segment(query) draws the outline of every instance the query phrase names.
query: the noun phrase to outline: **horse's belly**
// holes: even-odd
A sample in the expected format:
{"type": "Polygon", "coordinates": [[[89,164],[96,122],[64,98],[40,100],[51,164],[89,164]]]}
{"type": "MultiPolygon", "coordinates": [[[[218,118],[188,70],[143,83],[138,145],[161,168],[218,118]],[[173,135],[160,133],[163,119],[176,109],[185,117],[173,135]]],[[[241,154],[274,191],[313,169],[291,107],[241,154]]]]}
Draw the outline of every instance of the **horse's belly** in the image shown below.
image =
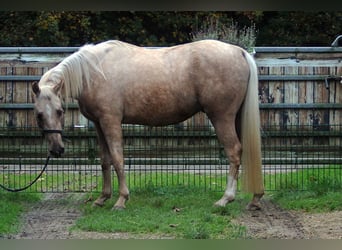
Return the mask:
{"type": "Polygon", "coordinates": [[[146,83],[142,84],[137,84],[132,88],[126,90],[123,100],[123,122],[126,123],[138,124],[155,126],[159,126],[173,124],[183,121],[201,110],[201,107],[197,99],[194,89],[191,84],[183,83],[162,81],[161,83],[157,84],[146,83]]]}
{"type": "Polygon", "coordinates": [[[179,123],[187,119],[195,114],[200,111],[199,107],[195,105],[193,106],[189,106],[185,109],[181,109],[173,110],[168,108],[163,105],[159,105],[158,107],[154,108],[147,108],[137,113],[136,112],[132,113],[125,114],[123,118],[123,123],[132,124],[136,124],[154,126],[161,126],[179,123]]]}

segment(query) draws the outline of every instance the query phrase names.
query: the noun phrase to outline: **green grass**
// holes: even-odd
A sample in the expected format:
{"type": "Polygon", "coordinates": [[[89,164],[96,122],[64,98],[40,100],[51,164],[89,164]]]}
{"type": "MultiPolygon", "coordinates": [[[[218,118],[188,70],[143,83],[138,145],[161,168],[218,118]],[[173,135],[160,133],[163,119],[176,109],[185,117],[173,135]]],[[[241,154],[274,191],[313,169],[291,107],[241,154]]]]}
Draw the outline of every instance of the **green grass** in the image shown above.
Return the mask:
{"type": "Polygon", "coordinates": [[[310,169],[304,170],[293,173],[282,174],[282,179],[279,174],[272,177],[274,178],[278,178],[278,183],[280,187],[278,191],[270,193],[270,196],[285,209],[298,210],[302,210],[308,212],[327,212],[337,210],[342,210],[342,167],[332,167],[334,168],[310,169]],[[293,178],[295,173],[296,178],[293,178]],[[302,188],[302,191],[298,190],[302,188]]]}
{"type": "MultiPolygon", "coordinates": [[[[228,205],[224,208],[213,208],[213,203],[221,197],[226,181],[226,175],[202,174],[166,173],[152,172],[143,173],[131,173],[126,176],[131,192],[131,198],[127,203],[126,211],[111,211],[116,197],[108,200],[104,208],[93,208],[90,203],[80,205],[84,215],[77,221],[73,230],[108,232],[129,232],[135,234],[149,234],[166,235],[177,238],[202,239],[238,239],[246,237],[246,228],[232,223],[232,219],[237,217],[245,211],[245,206],[252,197],[239,193],[235,202],[228,205]],[[180,212],[175,212],[173,208],[179,208],[180,212]]],[[[265,175],[266,189],[275,191],[269,191],[265,194],[286,209],[299,210],[310,212],[324,212],[336,210],[342,210],[342,166],[330,166],[329,168],[309,169],[285,173],[271,174],[265,175]]],[[[91,192],[87,194],[96,197],[102,184],[94,175],[60,175],[44,174],[35,187],[29,189],[30,193],[10,193],[0,190],[0,236],[16,232],[20,227],[20,216],[30,204],[38,201],[41,197],[40,192],[49,189],[60,192],[84,189],[91,192]]],[[[33,177],[21,174],[8,177],[0,176],[5,185],[18,187],[27,184],[33,177]]],[[[114,195],[117,195],[117,179],[113,176],[114,195]]]]}
{"type": "MultiPolygon", "coordinates": [[[[241,215],[245,210],[245,206],[251,197],[238,192],[236,201],[223,208],[216,208],[211,205],[222,196],[222,191],[218,192],[209,188],[205,189],[204,185],[213,183],[213,179],[200,179],[197,186],[193,187],[183,180],[179,184],[169,185],[168,187],[151,184],[156,182],[160,184],[157,180],[164,178],[159,174],[155,180],[152,176],[145,175],[147,185],[141,188],[134,188],[130,200],[125,211],[110,211],[116,199],[111,200],[102,208],[94,208],[88,205],[84,208],[84,216],[77,221],[74,229],[87,231],[110,232],[128,232],[140,234],[149,233],[163,235],[169,235],[177,238],[196,239],[237,239],[246,238],[246,228],[232,223],[232,219],[241,215]],[[180,212],[174,212],[172,208],[180,208],[180,212]]],[[[335,210],[342,210],[342,195],[341,168],[308,169],[287,173],[266,175],[266,189],[280,189],[276,191],[266,192],[272,199],[286,209],[302,210],[310,212],[325,212],[335,210]]],[[[187,178],[192,181],[192,176],[187,178]]]]}
{"type": "Polygon", "coordinates": [[[112,211],[111,208],[115,202],[114,199],[108,201],[103,208],[92,207],[90,203],[82,208],[84,215],[76,223],[74,229],[86,231],[109,232],[130,232],[136,234],[151,234],[164,235],[177,238],[196,239],[237,239],[245,237],[245,228],[241,226],[233,224],[231,220],[239,215],[243,210],[248,201],[247,197],[240,196],[235,202],[224,208],[219,208],[213,207],[213,203],[220,198],[221,193],[209,191],[205,191],[199,188],[191,188],[182,186],[164,187],[155,187],[151,184],[148,188],[132,190],[131,198],[126,205],[126,210],[122,211],[112,211]]]}
{"type": "Polygon", "coordinates": [[[27,206],[29,204],[31,204],[40,200],[41,196],[40,194],[24,193],[11,193],[0,190],[0,239],[2,235],[4,235],[18,232],[20,225],[20,216],[27,206]]]}

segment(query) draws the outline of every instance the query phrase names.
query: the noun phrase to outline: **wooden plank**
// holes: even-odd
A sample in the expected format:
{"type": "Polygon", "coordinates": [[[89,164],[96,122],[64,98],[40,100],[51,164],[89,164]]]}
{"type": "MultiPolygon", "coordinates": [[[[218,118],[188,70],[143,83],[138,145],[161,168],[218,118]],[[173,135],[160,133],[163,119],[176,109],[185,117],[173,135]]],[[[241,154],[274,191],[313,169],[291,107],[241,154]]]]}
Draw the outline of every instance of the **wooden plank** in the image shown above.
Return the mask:
{"type": "MultiPolygon", "coordinates": [[[[293,104],[298,103],[299,93],[298,86],[298,82],[296,81],[288,81],[284,83],[284,103],[289,104],[293,104]]],[[[298,115],[298,110],[290,109],[288,109],[288,110],[284,112],[284,125],[283,130],[288,131],[297,130],[298,122],[299,124],[298,115]]],[[[298,66],[287,66],[289,67],[285,67],[284,72],[286,75],[298,75],[298,66]]],[[[298,144],[298,138],[294,137],[287,139],[285,144],[289,146],[298,144]]]]}
{"type": "MultiPolygon", "coordinates": [[[[13,81],[13,102],[16,103],[27,103],[27,95],[26,82],[17,81],[13,81]]],[[[26,111],[21,110],[17,110],[16,113],[16,127],[21,128],[23,128],[27,126],[27,124],[26,111]]],[[[22,63],[18,63],[13,69],[13,74],[16,75],[27,75],[27,68],[26,66],[21,64],[22,63]]]]}
{"type": "MultiPolygon", "coordinates": [[[[34,76],[41,76],[42,74],[42,69],[41,69],[39,64],[30,64],[32,65],[28,65],[28,74],[34,76]]],[[[27,111],[27,127],[36,127],[37,125],[33,109],[27,111]]],[[[32,82],[28,82],[26,86],[27,96],[27,102],[33,104],[34,102],[34,97],[33,99],[34,94],[33,94],[31,86],[32,86],[32,82]]]]}
{"type": "MultiPolygon", "coordinates": [[[[298,82],[296,81],[287,81],[284,85],[284,103],[295,104],[293,103],[298,103],[299,93],[298,86],[298,82]]],[[[284,129],[287,130],[297,129],[298,121],[298,112],[299,111],[288,109],[284,115],[286,117],[284,121],[284,129]]],[[[289,66],[284,69],[286,75],[298,75],[298,67],[296,66],[289,66]]]]}
{"type": "MultiPolygon", "coordinates": [[[[329,130],[329,111],[323,110],[316,110],[314,113],[315,120],[313,126],[313,130],[324,131],[329,130]]],[[[314,102],[317,103],[328,103],[329,101],[329,95],[324,82],[316,82],[315,87],[314,98],[314,102]]],[[[324,75],[329,74],[329,67],[316,67],[315,70],[315,74],[318,75],[324,75]]],[[[314,144],[322,144],[326,145],[329,144],[329,138],[314,138],[314,144]]]]}
{"type": "MultiPolygon", "coordinates": [[[[284,103],[284,83],[279,81],[275,81],[275,82],[270,83],[269,88],[270,98],[270,102],[273,103],[284,103]]],[[[284,111],[272,110],[270,113],[269,118],[270,126],[278,130],[283,129],[284,119],[284,111]]],[[[284,67],[270,67],[270,74],[283,75],[284,73],[284,67]]]]}
{"type": "MultiPolygon", "coordinates": [[[[0,82],[0,102],[1,104],[6,103],[6,83],[4,82],[0,82]]],[[[0,110],[0,128],[5,126],[6,122],[5,122],[7,117],[6,110],[0,110]]],[[[0,74],[3,75],[7,75],[7,65],[3,63],[0,62],[0,74]]]]}
{"type": "MultiPolygon", "coordinates": [[[[342,103],[342,92],[341,94],[342,88],[342,83],[338,81],[330,81],[329,88],[329,103],[342,103]]],[[[330,120],[329,122],[331,126],[336,125],[342,124],[342,121],[341,110],[336,110],[332,109],[330,112],[330,120]]],[[[342,64],[341,62],[341,67],[330,67],[330,73],[331,75],[342,76],[342,64]]],[[[333,129],[333,127],[330,128],[333,129]]]]}
{"type": "MultiPolygon", "coordinates": [[[[301,103],[305,103],[312,104],[313,102],[313,85],[314,85],[313,81],[305,81],[300,83],[299,84],[299,95],[298,102],[301,103]]],[[[298,116],[299,116],[298,121],[301,130],[305,130],[312,129],[312,118],[313,114],[312,110],[309,110],[303,109],[299,111],[298,116]]],[[[298,74],[303,75],[313,75],[314,73],[314,68],[310,66],[306,66],[304,65],[298,68],[298,74]]],[[[308,140],[307,144],[311,144],[313,142],[308,140]]]]}
{"type": "MultiPolygon", "coordinates": [[[[309,82],[306,82],[306,102],[309,103],[314,103],[314,89],[315,83],[311,81],[307,81],[309,82]]],[[[315,115],[313,110],[311,110],[311,111],[307,113],[307,121],[306,126],[307,124],[307,129],[313,130],[315,119],[315,115]]],[[[307,73],[308,71],[313,74],[314,74],[314,67],[307,67],[306,69],[307,73]]],[[[314,142],[309,142],[312,143],[314,142]]]]}
{"type": "MultiPolygon", "coordinates": [[[[270,102],[275,104],[280,103],[284,103],[284,82],[282,81],[275,81],[269,83],[270,102]]],[[[269,125],[272,131],[273,130],[283,130],[284,126],[284,110],[277,110],[271,109],[269,112],[269,125]]],[[[276,65],[278,66],[270,66],[270,67],[269,71],[270,75],[283,75],[284,73],[284,66],[280,66],[276,65]]],[[[269,144],[274,145],[282,145],[286,144],[286,140],[282,138],[271,138],[268,142],[269,144]]],[[[277,154],[277,151],[273,153],[277,154]]]]}
{"type": "MultiPolygon", "coordinates": [[[[313,82],[311,81],[302,81],[304,82],[299,82],[298,88],[298,103],[303,104],[311,103],[313,102],[309,100],[312,99],[312,90],[313,82]]],[[[308,109],[302,109],[298,111],[298,125],[297,129],[301,130],[302,131],[307,131],[311,129],[312,127],[310,126],[311,122],[311,118],[312,110],[308,109]]],[[[304,65],[298,68],[298,74],[301,75],[313,75],[313,67],[304,65]]],[[[312,138],[310,137],[302,137],[298,139],[298,145],[312,145],[312,138]]]]}
{"type": "MultiPolygon", "coordinates": [[[[5,103],[13,103],[13,82],[10,81],[5,83],[6,87],[5,94],[5,103]]],[[[5,127],[16,127],[16,113],[13,111],[8,111],[5,120],[5,127]]],[[[8,67],[6,67],[6,75],[12,75],[13,73],[13,69],[12,65],[8,65],[8,67]]]]}
{"type": "MultiPolygon", "coordinates": [[[[269,82],[270,81],[259,81],[259,103],[269,103],[270,101],[269,82]]],[[[266,110],[260,110],[260,117],[261,127],[263,130],[267,128],[270,123],[269,122],[269,111],[265,109],[266,110]]],[[[259,76],[268,75],[269,75],[269,67],[265,66],[259,66],[258,68],[258,72],[259,76]]]]}
{"type": "MultiPolygon", "coordinates": [[[[340,109],[331,109],[329,113],[329,127],[330,131],[341,131],[342,125],[342,110],[340,109]]],[[[329,102],[332,103],[342,103],[342,83],[338,81],[332,81],[329,85],[329,102]]],[[[329,141],[329,145],[333,145],[337,147],[342,145],[342,137],[330,137],[329,141]]],[[[331,75],[342,76],[342,62],[340,67],[330,67],[330,73],[331,75]]]]}

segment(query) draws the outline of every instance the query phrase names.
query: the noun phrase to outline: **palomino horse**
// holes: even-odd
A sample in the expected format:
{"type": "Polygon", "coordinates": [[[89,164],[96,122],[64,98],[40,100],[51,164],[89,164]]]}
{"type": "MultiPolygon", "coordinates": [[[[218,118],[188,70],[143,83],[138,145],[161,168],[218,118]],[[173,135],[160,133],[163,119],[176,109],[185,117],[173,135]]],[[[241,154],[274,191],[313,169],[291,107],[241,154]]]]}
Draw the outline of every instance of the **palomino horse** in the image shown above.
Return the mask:
{"type": "Polygon", "coordinates": [[[258,103],[258,84],[257,69],[253,58],[241,48],[214,40],[205,40],[167,48],[151,49],[139,47],[118,41],[109,41],[93,45],[86,45],[44,74],[39,82],[33,83],[32,88],[35,95],[35,112],[38,124],[45,134],[51,155],[58,157],[65,151],[61,134],[63,123],[62,99],[69,97],[77,99],[81,113],[95,124],[101,153],[103,180],[103,187],[101,195],[93,204],[102,206],[106,200],[112,196],[111,165],[113,164],[118,177],[119,187],[119,197],[114,206],[115,209],[123,209],[129,197],[129,191],[126,183],[124,169],[122,123],[158,126],[178,123],[201,111],[206,113],[213,125],[219,140],[223,145],[230,164],[226,190],[223,196],[215,205],[224,206],[235,199],[240,162],[242,166],[244,190],[254,194],[252,201],[248,204],[247,209],[260,209],[259,201],[264,192],[261,169],[260,122],[258,103]]]}

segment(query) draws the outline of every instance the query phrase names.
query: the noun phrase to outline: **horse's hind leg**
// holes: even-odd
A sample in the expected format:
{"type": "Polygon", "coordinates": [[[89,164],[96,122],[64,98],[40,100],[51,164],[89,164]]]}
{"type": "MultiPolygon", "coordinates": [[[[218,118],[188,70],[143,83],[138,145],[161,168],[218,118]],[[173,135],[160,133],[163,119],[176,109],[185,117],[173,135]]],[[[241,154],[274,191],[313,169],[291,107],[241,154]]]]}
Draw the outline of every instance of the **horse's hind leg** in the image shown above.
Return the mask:
{"type": "Polygon", "coordinates": [[[239,173],[240,160],[241,154],[241,144],[237,135],[235,127],[235,116],[221,116],[220,120],[216,120],[212,121],[215,128],[216,133],[220,142],[223,144],[225,152],[230,162],[230,167],[228,176],[226,189],[222,198],[215,203],[215,206],[224,206],[228,203],[234,201],[236,193],[237,185],[237,181],[239,173]]]}
{"type": "Polygon", "coordinates": [[[111,198],[112,194],[111,172],[111,158],[106,141],[105,140],[103,133],[99,125],[95,123],[95,125],[97,132],[98,137],[98,141],[100,148],[101,163],[102,171],[103,182],[102,187],[102,192],[99,198],[95,200],[94,205],[99,206],[103,206],[105,201],[110,198],[111,198]]]}

